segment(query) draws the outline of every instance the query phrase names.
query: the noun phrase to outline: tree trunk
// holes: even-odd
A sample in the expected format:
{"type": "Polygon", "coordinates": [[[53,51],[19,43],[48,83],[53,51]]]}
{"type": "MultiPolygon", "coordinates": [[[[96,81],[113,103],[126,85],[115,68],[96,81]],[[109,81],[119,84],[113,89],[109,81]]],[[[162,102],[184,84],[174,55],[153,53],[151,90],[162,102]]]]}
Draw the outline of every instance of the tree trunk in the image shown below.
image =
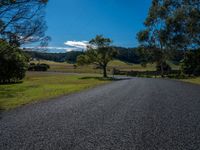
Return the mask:
{"type": "Polygon", "coordinates": [[[105,66],[107,65],[103,66],[103,77],[106,78],[107,76],[107,69],[106,71],[107,66],[105,66]]]}
{"type": "Polygon", "coordinates": [[[163,78],[164,77],[164,73],[163,62],[161,62],[161,77],[163,78]]]}
{"type": "Polygon", "coordinates": [[[161,59],[162,59],[160,63],[161,63],[160,65],[161,69],[160,67],[161,71],[161,77],[164,78],[164,72],[163,63],[164,59],[163,61],[164,57],[165,59],[164,54],[163,44],[160,40],[160,43],[161,47],[160,47],[162,52],[162,56],[161,59]]]}

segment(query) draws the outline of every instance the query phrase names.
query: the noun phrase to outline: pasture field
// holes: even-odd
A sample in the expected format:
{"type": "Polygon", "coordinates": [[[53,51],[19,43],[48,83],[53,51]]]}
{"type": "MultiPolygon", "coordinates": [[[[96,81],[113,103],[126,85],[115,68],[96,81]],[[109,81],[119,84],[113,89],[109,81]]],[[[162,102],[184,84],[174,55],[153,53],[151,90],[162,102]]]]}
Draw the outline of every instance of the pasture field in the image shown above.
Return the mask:
{"type": "MultiPolygon", "coordinates": [[[[35,63],[45,63],[50,65],[50,67],[49,71],[58,72],[75,73],[97,73],[97,74],[101,73],[101,71],[100,69],[96,69],[94,65],[78,66],[75,67],[73,64],[70,64],[65,62],[61,63],[57,62],[42,60],[40,61],[32,61],[35,63]]],[[[137,71],[154,71],[156,70],[155,66],[156,68],[155,64],[147,64],[147,66],[146,67],[142,67],[140,64],[136,64],[128,63],[118,60],[112,60],[108,65],[108,73],[111,73],[113,68],[123,71],[132,71],[130,70],[137,71]]],[[[174,64],[170,63],[171,67],[176,70],[179,69],[179,66],[174,64]]]]}
{"type": "MultiPolygon", "coordinates": [[[[43,60],[39,63],[44,63],[49,64],[51,68],[50,67],[49,71],[56,72],[76,73],[89,73],[100,74],[102,73],[100,69],[94,69],[96,68],[92,65],[86,66],[78,66],[75,69],[73,64],[65,63],[66,62],[61,63],[50,61],[43,60]]],[[[156,65],[154,64],[147,64],[147,66],[145,67],[143,67],[139,64],[134,64],[128,63],[118,60],[112,60],[108,65],[108,74],[111,74],[113,68],[115,68],[122,71],[132,71],[130,70],[137,71],[155,71],[156,69],[156,65]]],[[[195,78],[194,76],[194,78],[182,79],[179,80],[183,81],[198,84],[200,84],[200,77],[195,78]]],[[[180,68],[180,66],[169,62],[170,66],[175,70],[179,70],[180,68]]],[[[38,63],[39,61],[34,61],[34,63],[38,63]]]]}
{"type": "Polygon", "coordinates": [[[72,93],[76,92],[96,86],[102,84],[110,82],[109,79],[105,79],[105,80],[101,78],[97,75],[74,75],[57,73],[39,72],[27,72],[27,74],[23,82],[21,83],[16,84],[0,85],[0,105],[2,110],[6,110],[20,106],[26,104],[34,102],[41,100],[52,98],[58,96],[72,93]]]}

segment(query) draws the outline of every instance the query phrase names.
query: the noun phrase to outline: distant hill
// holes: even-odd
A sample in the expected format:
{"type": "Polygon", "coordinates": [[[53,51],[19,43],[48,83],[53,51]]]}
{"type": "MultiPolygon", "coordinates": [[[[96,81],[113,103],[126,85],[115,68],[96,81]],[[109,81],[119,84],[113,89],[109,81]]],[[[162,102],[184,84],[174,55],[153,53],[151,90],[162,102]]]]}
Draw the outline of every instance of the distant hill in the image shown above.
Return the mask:
{"type": "Polygon", "coordinates": [[[141,62],[141,58],[137,48],[128,48],[120,47],[116,47],[114,48],[118,50],[118,56],[117,54],[116,59],[126,62],[130,63],[139,64],[141,62]]]}
{"type": "MultiPolygon", "coordinates": [[[[38,59],[48,60],[58,62],[65,62],[65,61],[69,63],[76,63],[76,60],[77,56],[78,56],[84,53],[84,52],[77,51],[73,51],[64,53],[50,53],[35,51],[25,51],[31,58],[38,59]]],[[[124,62],[137,64],[141,63],[141,58],[139,52],[137,48],[130,48],[116,47],[114,48],[118,50],[118,55],[114,58],[120,60],[124,62]]],[[[181,59],[183,59],[183,52],[181,51],[174,53],[174,57],[173,61],[176,62],[180,62],[181,59]]]]}
{"type": "Polygon", "coordinates": [[[64,53],[50,53],[35,51],[25,51],[25,53],[27,53],[31,58],[36,59],[40,59],[53,61],[58,62],[63,62],[67,61],[69,63],[75,63],[76,61],[77,56],[81,54],[83,54],[83,52],[75,51],[68,52],[64,53]]]}

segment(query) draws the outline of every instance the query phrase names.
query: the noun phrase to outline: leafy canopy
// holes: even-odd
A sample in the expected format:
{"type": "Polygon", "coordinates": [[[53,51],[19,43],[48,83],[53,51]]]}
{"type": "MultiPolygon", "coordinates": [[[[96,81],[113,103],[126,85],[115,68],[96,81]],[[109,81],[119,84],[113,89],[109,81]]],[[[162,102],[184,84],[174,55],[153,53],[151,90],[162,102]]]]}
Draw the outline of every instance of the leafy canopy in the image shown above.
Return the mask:
{"type": "Polygon", "coordinates": [[[148,59],[143,59],[146,60],[155,62],[162,67],[166,62],[166,60],[171,58],[174,54],[176,50],[185,50],[183,51],[189,50],[200,49],[200,4],[199,0],[152,0],[152,4],[149,10],[148,15],[144,23],[145,29],[139,32],[137,36],[141,48],[142,54],[147,54],[148,59]]]}
{"type": "Polygon", "coordinates": [[[2,0],[4,1],[0,1],[0,39],[4,39],[5,40],[11,44],[18,46],[31,42],[36,42],[41,41],[43,45],[46,41],[50,39],[46,37],[45,36],[45,30],[47,29],[44,17],[45,14],[44,9],[48,1],[49,0],[2,0]]]}
{"type": "Polygon", "coordinates": [[[90,44],[84,55],[82,55],[78,56],[77,61],[78,65],[93,64],[97,65],[99,68],[103,69],[104,75],[104,77],[107,77],[106,68],[107,68],[107,64],[112,60],[115,55],[116,57],[117,51],[111,46],[110,46],[112,42],[109,38],[105,38],[101,35],[98,35],[88,43],[90,44]]]}
{"type": "Polygon", "coordinates": [[[153,0],[152,5],[149,11],[148,15],[144,23],[146,29],[138,33],[138,39],[142,46],[155,47],[163,49],[182,49],[180,50],[196,49],[200,48],[200,4],[199,0],[153,0]]]}

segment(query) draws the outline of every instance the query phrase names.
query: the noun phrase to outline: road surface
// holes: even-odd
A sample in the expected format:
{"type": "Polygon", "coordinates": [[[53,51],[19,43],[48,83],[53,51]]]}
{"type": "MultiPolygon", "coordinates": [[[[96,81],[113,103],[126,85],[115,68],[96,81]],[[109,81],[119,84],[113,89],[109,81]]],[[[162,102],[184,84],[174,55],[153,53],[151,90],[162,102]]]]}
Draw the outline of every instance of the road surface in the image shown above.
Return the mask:
{"type": "Polygon", "coordinates": [[[200,150],[200,86],[180,82],[171,80],[155,79],[134,78],[114,82],[106,85],[101,86],[75,94],[70,95],[21,107],[11,111],[2,113],[0,124],[0,149],[3,150],[89,150],[190,150],[200,150]]]}

